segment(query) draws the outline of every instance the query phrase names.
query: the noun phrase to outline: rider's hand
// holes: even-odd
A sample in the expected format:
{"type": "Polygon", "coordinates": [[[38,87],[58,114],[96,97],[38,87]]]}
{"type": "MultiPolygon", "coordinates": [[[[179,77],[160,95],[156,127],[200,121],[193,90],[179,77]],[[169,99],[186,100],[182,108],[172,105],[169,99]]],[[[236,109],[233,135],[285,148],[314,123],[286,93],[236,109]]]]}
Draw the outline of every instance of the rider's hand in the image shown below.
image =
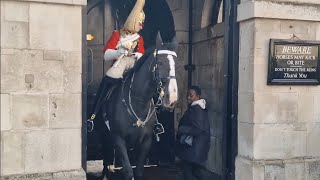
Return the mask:
{"type": "Polygon", "coordinates": [[[120,57],[122,55],[127,56],[128,54],[128,50],[121,48],[120,47],[117,51],[117,52],[119,55],[120,57]]]}

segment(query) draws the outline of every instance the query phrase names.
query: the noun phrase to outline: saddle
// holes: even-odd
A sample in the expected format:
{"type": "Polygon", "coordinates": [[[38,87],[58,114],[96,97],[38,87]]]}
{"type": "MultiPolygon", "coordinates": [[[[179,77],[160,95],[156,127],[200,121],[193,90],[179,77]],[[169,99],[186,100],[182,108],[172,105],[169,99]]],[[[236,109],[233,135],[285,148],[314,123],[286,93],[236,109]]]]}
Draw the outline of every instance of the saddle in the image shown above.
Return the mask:
{"type": "MultiPolygon", "coordinates": [[[[125,72],[124,71],[123,79],[114,79],[113,78],[105,77],[102,83],[104,83],[105,84],[102,89],[102,96],[100,96],[94,109],[94,111],[91,117],[86,121],[89,121],[91,125],[92,123],[92,122],[96,117],[96,116],[100,110],[103,105],[110,100],[111,95],[113,94],[115,89],[120,86],[123,86],[124,82],[124,79],[126,79],[130,76],[131,73],[133,73],[133,70],[129,70],[125,72]],[[111,86],[111,87],[106,90],[106,89],[104,88],[107,86],[111,86]],[[105,93],[105,89],[106,91],[105,93]]],[[[108,121],[107,118],[105,111],[103,114],[102,112],[102,118],[106,121],[108,121]]]]}

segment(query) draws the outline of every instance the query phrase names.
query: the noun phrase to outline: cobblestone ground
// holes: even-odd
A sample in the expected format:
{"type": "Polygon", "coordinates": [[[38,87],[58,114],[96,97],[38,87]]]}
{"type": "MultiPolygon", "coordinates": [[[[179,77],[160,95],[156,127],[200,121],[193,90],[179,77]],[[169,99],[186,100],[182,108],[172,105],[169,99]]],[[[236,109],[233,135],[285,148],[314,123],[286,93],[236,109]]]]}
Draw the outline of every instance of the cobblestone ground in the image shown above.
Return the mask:
{"type": "MultiPolygon", "coordinates": [[[[178,167],[148,167],[150,168],[145,168],[145,180],[183,180],[181,172],[178,167]]],[[[87,180],[98,180],[98,179],[101,175],[101,174],[103,167],[102,161],[88,161],[87,164],[87,180]]],[[[111,180],[121,180],[119,173],[114,173],[114,178],[113,176],[111,180]]]]}

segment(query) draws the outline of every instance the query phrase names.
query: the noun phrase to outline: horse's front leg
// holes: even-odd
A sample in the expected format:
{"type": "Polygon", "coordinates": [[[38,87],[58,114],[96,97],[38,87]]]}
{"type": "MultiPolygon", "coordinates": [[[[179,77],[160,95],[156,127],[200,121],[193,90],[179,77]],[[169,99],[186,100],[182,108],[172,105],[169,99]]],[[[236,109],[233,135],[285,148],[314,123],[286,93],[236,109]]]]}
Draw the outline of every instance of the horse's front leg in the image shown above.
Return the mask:
{"type": "Polygon", "coordinates": [[[152,143],[152,133],[151,135],[147,135],[142,143],[137,149],[137,158],[135,172],[135,180],[141,180],[143,179],[144,169],[144,165],[152,143]]]}
{"type": "Polygon", "coordinates": [[[119,157],[120,161],[121,164],[123,169],[122,170],[124,178],[124,180],[132,180],[133,176],[133,170],[131,166],[127,152],[126,144],[124,140],[123,139],[119,137],[115,137],[114,139],[114,143],[117,154],[117,157],[119,157]]]}

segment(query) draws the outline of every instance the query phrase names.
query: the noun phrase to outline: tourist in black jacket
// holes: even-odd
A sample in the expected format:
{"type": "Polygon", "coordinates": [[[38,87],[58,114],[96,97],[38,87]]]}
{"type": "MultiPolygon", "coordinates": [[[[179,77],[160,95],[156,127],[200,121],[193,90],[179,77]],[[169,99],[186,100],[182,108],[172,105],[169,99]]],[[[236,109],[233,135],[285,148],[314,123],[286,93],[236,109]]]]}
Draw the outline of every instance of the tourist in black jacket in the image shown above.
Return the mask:
{"type": "Polygon", "coordinates": [[[204,180],[203,173],[201,172],[205,172],[204,163],[208,157],[208,153],[210,146],[210,132],[208,116],[208,112],[206,108],[206,101],[201,98],[201,89],[197,86],[192,86],[188,91],[187,99],[189,104],[188,109],[184,114],[181,120],[180,119],[177,135],[176,150],[176,154],[182,161],[183,166],[184,180],[204,180]]]}

